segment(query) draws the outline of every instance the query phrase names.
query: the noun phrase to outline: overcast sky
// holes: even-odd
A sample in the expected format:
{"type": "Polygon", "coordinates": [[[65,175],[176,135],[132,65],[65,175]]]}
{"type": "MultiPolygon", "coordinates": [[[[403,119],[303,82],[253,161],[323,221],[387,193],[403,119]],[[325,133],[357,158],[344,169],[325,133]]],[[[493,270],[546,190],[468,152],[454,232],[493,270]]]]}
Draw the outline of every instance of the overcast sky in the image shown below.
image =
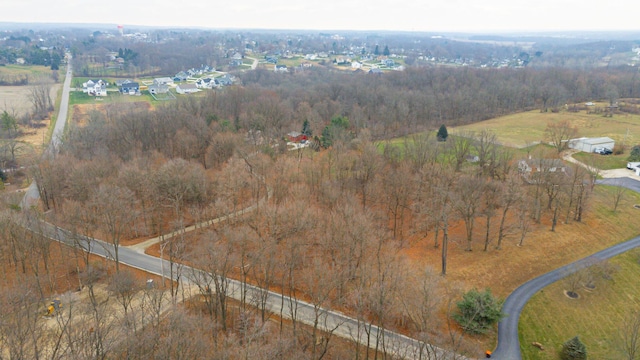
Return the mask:
{"type": "Polygon", "coordinates": [[[225,28],[280,29],[349,30],[459,31],[464,32],[513,31],[600,30],[640,30],[639,5],[633,0],[609,0],[597,3],[590,1],[566,0],[414,0],[397,1],[393,0],[311,0],[285,1],[263,0],[235,0],[231,1],[205,0],[0,0],[0,22],[25,22],[90,23],[135,25],[225,28]]]}

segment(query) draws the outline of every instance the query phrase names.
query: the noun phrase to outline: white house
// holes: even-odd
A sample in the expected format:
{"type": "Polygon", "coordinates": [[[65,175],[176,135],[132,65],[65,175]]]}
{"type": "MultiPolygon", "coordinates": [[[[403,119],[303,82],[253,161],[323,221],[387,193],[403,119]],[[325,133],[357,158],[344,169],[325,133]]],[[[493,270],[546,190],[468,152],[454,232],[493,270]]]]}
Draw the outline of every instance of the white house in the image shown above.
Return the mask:
{"type": "Polygon", "coordinates": [[[574,149],[585,152],[593,152],[597,148],[606,148],[611,150],[614,148],[615,142],[614,140],[608,137],[588,138],[584,137],[582,138],[572,139],[568,141],[568,147],[574,149]]]}
{"type": "Polygon", "coordinates": [[[172,78],[168,77],[164,77],[160,78],[155,78],[152,82],[156,85],[172,85],[174,84],[174,80],[172,78]]]}
{"type": "Polygon", "coordinates": [[[176,92],[179,94],[187,94],[194,93],[200,91],[195,84],[190,83],[187,83],[183,84],[179,84],[176,88],[176,92]]]}
{"type": "Polygon", "coordinates": [[[83,92],[93,96],[107,96],[107,89],[106,91],[107,83],[100,79],[98,80],[89,80],[83,84],[83,92]]]}

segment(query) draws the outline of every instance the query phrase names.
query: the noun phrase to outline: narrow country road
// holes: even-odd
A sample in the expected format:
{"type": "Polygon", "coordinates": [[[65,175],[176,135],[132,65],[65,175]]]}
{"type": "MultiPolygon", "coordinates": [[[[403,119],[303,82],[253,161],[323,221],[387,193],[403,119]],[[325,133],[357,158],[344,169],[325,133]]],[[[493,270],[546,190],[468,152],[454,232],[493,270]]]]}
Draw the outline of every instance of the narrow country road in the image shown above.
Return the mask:
{"type": "MultiPolygon", "coordinates": [[[[53,156],[59,148],[66,123],[68,114],[69,96],[72,77],[72,71],[71,58],[70,54],[67,54],[67,63],[65,80],[63,85],[62,98],[61,98],[59,111],[53,131],[50,143],[43,156],[53,156]]],[[[22,209],[28,209],[38,201],[39,196],[36,182],[32,182],[27,189],[20,205],[22,209]]]]}
{"type": "MultiPolygon", "coordinates": [[[[228,291],[227,296],[236,300],[248,299],[253,306],[257,306],[257,299],[265,298],[265,309],[269,312],[286,319],[292,319],[313,327],[317,318],[318,328],[322,331],[354,341],[366,346],[374,346],[375,342],[380,340],[380,351],[385,351],[391,358],[406,359],[452,359],[465,360],[466,358],[429,344],[422,343],[401,334],[387,330],[332,310],[325,309],[301,300],[270,291],[229,278],[220,279],[228,283],[228,291]]],[[[113,245],[100,240],[72,233],[45,222],[35,220],[26,225],[30,230],[40,233],[53,240],[58,241],[80,248],[93,254],[112,259],[114,258],[114,250],[113,245]]],[[[135,249],[124,247],[120,247],[118,251],[120,263],[136,268],[155,275],[162,276],[170,267],[170,262],[140,252],[135,249]]],[[[191,285],[195,284],[195,277],[201,278],[212,275],[188,266],[182,266],[181,275],[181,281],[191,285]]],[[[166,276],[174,279],[176,276],[166,276]]]]}
{"type": "MultiPolygon", "coordinates": [[[[493,354],[492,358],[504,360],[522,360],[518,332],[518,325],[521,311],[532,296],[545,287],[579,270],[596,262],[608,259],[640,246],[640,235],[625,242],[613,246],[598,252],[592,255],[547,273],[527,282],[519,287],[506,298],[502,311],[508,316],[498,324],[498,345],[493,354]]],[[[625,178],[599,180],[598,183],[610,184],[612,185],[623,186],[632,190],[640,192],[640,181],[625,177],[625,178]]]]}

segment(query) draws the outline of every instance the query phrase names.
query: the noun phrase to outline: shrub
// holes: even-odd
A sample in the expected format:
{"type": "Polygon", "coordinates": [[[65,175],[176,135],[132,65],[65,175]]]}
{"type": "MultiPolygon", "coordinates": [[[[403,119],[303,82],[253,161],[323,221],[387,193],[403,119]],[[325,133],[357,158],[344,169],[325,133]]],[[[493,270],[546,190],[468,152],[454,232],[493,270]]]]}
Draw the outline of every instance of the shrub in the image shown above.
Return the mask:
{"type": "Polygon", "coordinates": [[[493,324],[497,322],[505,316],[501,311],[503,301],[495,298],[487,288],[483,293],[476,289],[473,289],[463,295],[463,299],[456,304],[459,312],[452,316],[461,326],[465,331],[474,334],[483,334],[487,332],[493,324]]]}
{"type": "Polygon", "coordinates": [[[632,148],[629,156],[628,161],[633,162],[640,161],[640,145],[637,145],[632,148]]]}
{"type": "Polygon", "coordinates": [[[563,344],[563,347],[560,355],[562,360],[587,360],[587,355],[586,346],[580,341],[578,336],[574,337],[563,344]]]}

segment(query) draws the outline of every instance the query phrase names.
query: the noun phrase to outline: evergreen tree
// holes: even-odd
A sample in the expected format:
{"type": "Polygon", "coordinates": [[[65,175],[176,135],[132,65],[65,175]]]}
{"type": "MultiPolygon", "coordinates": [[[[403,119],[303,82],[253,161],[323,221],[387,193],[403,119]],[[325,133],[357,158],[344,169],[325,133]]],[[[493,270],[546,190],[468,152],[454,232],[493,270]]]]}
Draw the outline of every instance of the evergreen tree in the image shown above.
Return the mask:
{"type": "Polygon", "coordinates": [[[312,130],[310,126],[309,122],[306,118],[303,123],[303,125],[301,133],[309,138],[312,136],[312,130]]]}
{"type": "Polygon", "coordinates": [[[383,51],[383,55],[385,56],[389,56],[390,55],[390,51],[387,45],[385,45],[385,47],[383,51]]]}
{"type": "Polygon", "coordinates": [[[630,154],[628,158],[628,161],[632,162],[636,162],[640,161],[640,145],[635,145],[631,150],[630,154]]]}
{"type": "Polygon", "coordinates": [[[439,129],[437,135],[437,140],[440,141],[446,141],[448,136],[448,132],[446,127],[443,123],[439,129]]]}
{"type": "Polygon", "coordinates": [[[580,341],[578,336],[574,337],[563,344],[561,355],[561,360],[587,360],[587,353],[586,346],[580,341]]]}
{"type": "Polygon", "coordinates": [[[463,295],[463,299],[457,303],[458,312],[452,316],[461,326],[466,331],[473,334],[483,334],[487,332],[493,324],[497,322],[505,316],[501,311],[502,305],[502,301],[494,297],[488,288],[483,293],[475,289],[473,289],[463,295]]]}
{"type": "Polygon", "coordinates": [[[376,45],[374,51],[374,55],[377,55],[375,56],[379,55],[379,47],[380,46],[376,45]]]}

